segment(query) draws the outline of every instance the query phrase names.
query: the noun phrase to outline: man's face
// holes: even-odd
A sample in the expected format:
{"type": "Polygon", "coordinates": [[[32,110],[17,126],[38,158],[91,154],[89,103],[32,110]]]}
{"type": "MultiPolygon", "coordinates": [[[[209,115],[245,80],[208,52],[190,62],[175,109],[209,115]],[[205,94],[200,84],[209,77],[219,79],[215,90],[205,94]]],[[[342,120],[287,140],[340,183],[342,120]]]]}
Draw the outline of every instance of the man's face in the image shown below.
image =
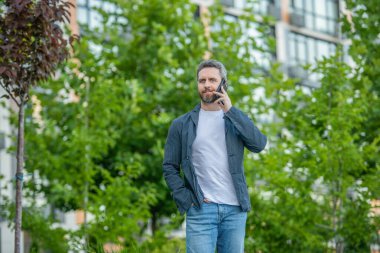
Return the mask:
{"type": "Polygon", "coordinates": [[[221,77],[218,68],[209,67],[208,68],[204,68],[199,72],[198,77],[198,92],[201,99],[204,103],[212,103],[215,101],[215,97],[213,93],[217,88],[221,81],[221,77]]]}

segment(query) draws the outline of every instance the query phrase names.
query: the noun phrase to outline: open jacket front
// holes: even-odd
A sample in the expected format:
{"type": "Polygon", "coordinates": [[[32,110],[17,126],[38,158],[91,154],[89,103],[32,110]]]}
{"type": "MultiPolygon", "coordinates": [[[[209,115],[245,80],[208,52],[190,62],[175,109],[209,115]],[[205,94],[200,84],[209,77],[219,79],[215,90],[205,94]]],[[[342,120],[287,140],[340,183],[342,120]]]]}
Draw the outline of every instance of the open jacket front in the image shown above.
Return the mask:
{"type": "MultiPolygon", "coordinates": [[[[169,130],[165,148],[165,152],[163,164],[163,173],[166,181],[172,193],[175,202],[181,214],[183,214],[191,207],[192,203],[198,207],[200,207],[204,197],[197,180],[192,162],[192,145],[196,137],[196,133],[200,108],[201,108],[199,103],[193,110],[174,120],[169,130]],[[180,167],[184,175],[184,180],[180,175],[180,167]]],[[[244,171],[243,163],[244,153],[244,147],[253,152],[258,153],[264,149],[267,141],[266,136],[261,133],[253,123],[243,112],[232,106],[228,112],[224,114],[226,143],[229,168],[239,203],[243,211],[249,211],[251,207],[244,171]]]]}

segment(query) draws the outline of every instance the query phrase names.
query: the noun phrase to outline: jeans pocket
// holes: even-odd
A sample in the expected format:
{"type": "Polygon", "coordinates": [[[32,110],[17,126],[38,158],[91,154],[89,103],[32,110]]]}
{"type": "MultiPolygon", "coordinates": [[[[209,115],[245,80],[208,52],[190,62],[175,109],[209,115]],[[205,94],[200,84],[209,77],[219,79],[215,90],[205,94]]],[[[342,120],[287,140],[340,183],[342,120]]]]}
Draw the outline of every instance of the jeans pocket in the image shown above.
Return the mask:
{"type": "Polygon", "coordinates": [[[200,210],[199,207],[196,206],[195,203],[192,203],[190,207],[187,211],[186,213],[188,216],[194,214],[194,212],[198,212],[200,210]]]}
{"type": "Polygon", "coordinates": [[[187,217],[188,216],[191,215],[191,212],[194,207],[193,203],[188,209],[186,212],[187,217]]]}

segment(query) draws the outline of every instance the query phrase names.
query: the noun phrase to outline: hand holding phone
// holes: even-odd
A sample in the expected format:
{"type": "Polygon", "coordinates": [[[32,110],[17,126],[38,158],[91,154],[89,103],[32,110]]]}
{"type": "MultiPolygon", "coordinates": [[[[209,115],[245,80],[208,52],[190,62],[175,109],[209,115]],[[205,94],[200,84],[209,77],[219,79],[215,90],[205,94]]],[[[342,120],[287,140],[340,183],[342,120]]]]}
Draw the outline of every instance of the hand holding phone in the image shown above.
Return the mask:
{"type": "MultiPolygon", "coordinates": [[[[225,79],[223,77],[219,85],[216,90],[216,92],[222,93],[222,86],[225,92],[226,90],[227,92],[227,84],[225,79]]],[[[211,101],[215,102],[220,96],[214,94],[213,100],[211,101]]],[[[223,105],[225,104],[221,101],[220,103],[223,105]]]]}

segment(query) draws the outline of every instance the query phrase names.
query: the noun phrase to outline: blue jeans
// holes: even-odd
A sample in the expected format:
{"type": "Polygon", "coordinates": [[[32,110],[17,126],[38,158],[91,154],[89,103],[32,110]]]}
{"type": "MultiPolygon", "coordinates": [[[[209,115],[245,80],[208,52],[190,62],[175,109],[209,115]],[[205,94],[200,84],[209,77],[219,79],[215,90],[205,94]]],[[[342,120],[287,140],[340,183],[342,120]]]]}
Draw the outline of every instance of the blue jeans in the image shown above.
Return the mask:
{"type": "Polygon", "coordinates": [[[201,209],[193,206],[187,211],[186,220],[186,253],[214,253],[216,247],[218,253],[244,253],[244,248],[245,226],[246,225],[247,213],[242,211],[240,206],[235,206],[223,204],[209,203],[203,202],[201,209]]]}

